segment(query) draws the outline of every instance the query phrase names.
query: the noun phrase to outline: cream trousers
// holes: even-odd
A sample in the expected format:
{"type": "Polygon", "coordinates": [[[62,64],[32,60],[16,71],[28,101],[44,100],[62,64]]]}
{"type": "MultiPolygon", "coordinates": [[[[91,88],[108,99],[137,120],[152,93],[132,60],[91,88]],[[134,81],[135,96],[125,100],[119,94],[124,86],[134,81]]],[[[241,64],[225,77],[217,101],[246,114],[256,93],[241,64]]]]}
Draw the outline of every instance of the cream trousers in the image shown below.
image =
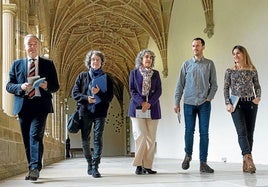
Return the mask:
{"type": "Polygon", "coordinates": [[[158,123],[159,120],[146,119],[138,118],[131,118],[132,124],[132,130],[135,143],[135,157],[133,163],[134,166],[142,166],[149,169],[152,169],[153,159],[154,161],[155,147],[155,142],[158,123]]]}

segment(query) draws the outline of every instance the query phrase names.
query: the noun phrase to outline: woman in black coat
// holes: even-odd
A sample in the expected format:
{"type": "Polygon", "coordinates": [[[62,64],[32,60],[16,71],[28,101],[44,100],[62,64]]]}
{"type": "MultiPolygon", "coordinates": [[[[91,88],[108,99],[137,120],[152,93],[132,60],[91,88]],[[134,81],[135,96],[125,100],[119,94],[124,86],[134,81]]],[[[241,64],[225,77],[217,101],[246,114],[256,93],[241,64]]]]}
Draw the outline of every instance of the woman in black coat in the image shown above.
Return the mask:
{"type": "Polygon", "coordinates": [[[113,96],[113,85],[112,81],[109,76],[102,71],[102,67],[105,59],[103,53],[95,50],[92,50],[87,53],[85,60],[85,65],[90,71],[80,73],[77,78],[74,86],[72,92],[72,97],[77,101],[81,118],[82,124],[81,130],[82,146],[84,155],[88,163],[88,168],[87,172],[95,178],[102,177],[98,170],[99,165],[101,157],[103,145],[103,135],[105,120],[109,106],[109,104],[112,100],[113,96]],[[93,126],[94,138],[94,151],[92,156],[90,149],[90,134],[93,126]]]}

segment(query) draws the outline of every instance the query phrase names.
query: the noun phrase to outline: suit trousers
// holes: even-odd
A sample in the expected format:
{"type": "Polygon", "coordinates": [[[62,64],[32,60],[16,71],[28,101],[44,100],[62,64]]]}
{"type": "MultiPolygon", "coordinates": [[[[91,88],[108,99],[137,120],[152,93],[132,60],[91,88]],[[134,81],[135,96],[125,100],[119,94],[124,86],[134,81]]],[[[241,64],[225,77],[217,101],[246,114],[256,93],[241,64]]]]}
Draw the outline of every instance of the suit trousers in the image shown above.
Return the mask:
{"type": "Polygon", "coordinates": [[[44,150],[43,139],[45,129],[46,121],[48,113],[44,113],[40,112],[37,113],[32,111],[33,112],[22,113],[24,114],[19,114],[19,119],[25,150],[27,158],[29,170],[33,169],[37,169],[40,171],[42,168],[42,159],[44,150]]]}
{"type": "Polygon", "coordinates": [[[132,130],[135,143],[135,157],[133,163],[134,166],[142,166],[146,168],[151,169],[153,163],[155,151],[155,143],[157,128],[159,120],[146,119],[140,118],[131,118],[132,122],[132,130]]]}

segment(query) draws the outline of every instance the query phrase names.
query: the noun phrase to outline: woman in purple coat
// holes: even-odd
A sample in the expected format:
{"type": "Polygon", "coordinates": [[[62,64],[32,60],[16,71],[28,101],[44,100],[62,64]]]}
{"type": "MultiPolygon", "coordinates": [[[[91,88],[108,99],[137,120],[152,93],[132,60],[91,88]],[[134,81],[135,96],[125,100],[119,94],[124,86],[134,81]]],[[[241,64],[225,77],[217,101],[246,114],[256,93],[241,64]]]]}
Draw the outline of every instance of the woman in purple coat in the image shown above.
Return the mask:
{"type": "Polygon", "coordinates": [[[154,174],[158,172],[152,170],[152,166],[154,158],[155,148],[155,142],[158,122],[161,118],[161,114],[159,98],[162,93],[161,81],[160,76],[158,71],[153,69],[155,60],[155,54],[150,50],[146,49],[139,52],[136,58],[135,63],[135,69],[130,72],[129,83],[129,88],[131,96],[130,104],[128,113],[131,119],[132,123],[132,127],[133,135],[135,142],[135,157],[133,163],[133,165],[137,167],[135,173],[138,175],[147,174],[154,174]]]}

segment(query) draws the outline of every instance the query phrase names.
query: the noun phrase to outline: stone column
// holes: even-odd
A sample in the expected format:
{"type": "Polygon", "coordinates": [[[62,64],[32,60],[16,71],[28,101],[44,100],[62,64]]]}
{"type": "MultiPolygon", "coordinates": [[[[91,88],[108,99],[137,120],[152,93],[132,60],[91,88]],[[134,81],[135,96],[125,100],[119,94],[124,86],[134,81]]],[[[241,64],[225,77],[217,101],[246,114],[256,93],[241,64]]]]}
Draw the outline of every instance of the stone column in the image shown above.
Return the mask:
{"type": "MultiPolygon", "coordinates": [[[[2,22],[2,2],[0,2],[0,16],[1,14],[0,19],[0,62],[2,62],[2,29],[3,31],[2,25],[3,27],[2,22]]],[[[0,75],[0,93],[2,93],[2,87],[3,83],[2,81],[2,77],[0,75]]],[[[0,110],[2,110],[2,94],[0,94],[1,95],[0,98],[0,110]]],[[[0,65],[0,72],[2,72],[2,65],[0,65]]]]}
{"type": "Polygon", "coordinates": [[[2,22],[3,26],[3,30],[2,51],[3,56],[2,65],[2,106],[3,110],[7,115],[12,116],[13,104],[14,98],[13,100],[13,95],[8,93],[6,90],[6,83],[8,82],[9,76],[9,70],[12,63],[15,57],[15,28],[14,23],[16,12],[16,5],[14,4],[3,4],[3,18],[2,22]]]}

